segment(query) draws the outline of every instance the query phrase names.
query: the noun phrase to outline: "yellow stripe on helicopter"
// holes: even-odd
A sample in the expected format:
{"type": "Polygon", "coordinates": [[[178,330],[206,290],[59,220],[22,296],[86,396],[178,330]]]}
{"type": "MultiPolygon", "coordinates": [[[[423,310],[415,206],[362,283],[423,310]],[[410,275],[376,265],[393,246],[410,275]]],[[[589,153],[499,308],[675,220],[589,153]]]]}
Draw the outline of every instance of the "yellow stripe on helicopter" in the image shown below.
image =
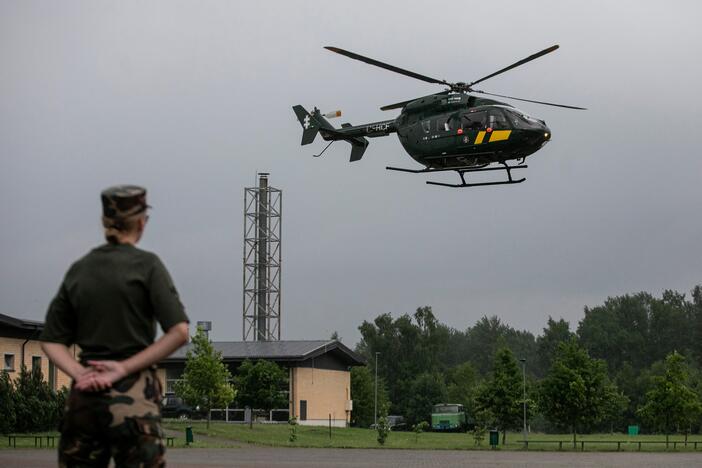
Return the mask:
{"type": "Polygon", "coordinates": [[[482,143],[486,132],[484,131],[480,131],[477,136],[474,142],[475,145],[480,144],[482,143]]]}
{"type": "Polygon", "coordinates": [[[511,130],[496,130],[492,132],[490,137],[489,142],[493,142],[507,140],[511,134],[511,130]]]}

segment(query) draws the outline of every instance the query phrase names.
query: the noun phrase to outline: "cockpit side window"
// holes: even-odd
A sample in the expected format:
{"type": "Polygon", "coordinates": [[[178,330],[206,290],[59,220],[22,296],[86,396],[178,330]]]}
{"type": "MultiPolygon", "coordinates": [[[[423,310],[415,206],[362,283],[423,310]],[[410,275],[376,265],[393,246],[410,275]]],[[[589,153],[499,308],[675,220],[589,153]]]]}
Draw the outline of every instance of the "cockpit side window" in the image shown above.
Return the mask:
{"type": "Polygon", "coordinates": [[[463,115],[463,128],[469,130],[482,130],[485,126],[487,114],[485,111],[479,111],[477,112],[473,112],[463,115]]]}
{"type": "Polygon", "coordinates": [[[431,129],[431,121],[427,119],[428,120],[423,120],[421,123],[424,133],[429,133],[431,129]]]}
{"type": "Polygon", "coordinates": [[[488,127],[494,130],[500,130],[509,129],[510,127],[509,123],[502,110],[498,109],[491,109],[489,113],[488,120],[488,127]]]}

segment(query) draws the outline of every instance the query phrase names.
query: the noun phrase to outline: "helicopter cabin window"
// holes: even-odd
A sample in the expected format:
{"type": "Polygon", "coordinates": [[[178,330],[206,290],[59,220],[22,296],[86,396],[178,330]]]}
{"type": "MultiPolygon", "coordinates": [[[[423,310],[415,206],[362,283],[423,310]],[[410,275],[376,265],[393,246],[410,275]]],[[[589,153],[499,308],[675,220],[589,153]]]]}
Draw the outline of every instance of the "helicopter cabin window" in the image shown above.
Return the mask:
{"type": "Polygon", "coordinates": [[[421,122],[422,127],[425,133],[429,133],[431,130],[431,121],[427,119],[421,122]]]}
{"type": "Polygon", "coordinates": [[[471,130],[480,130],[484,128],[487,115],[485,111],[480,111],[471,113],[463,115],[463,123],[464,129],[471,130]]]}
{"type": "Polygon", "coordinates": [[[499,109],[491,109],[489,113],[488,120],[488,127],[495,130],[510,129],[508,121],[503,112],[499,109]]]}
{"type": "Polygon", "coordinates": [[[447,132],[452,130],[453,125],[452,120],[449,116],[441,116],[437,118],[436,125],[436,130],[439,131],[443,131],[447,132]]]}

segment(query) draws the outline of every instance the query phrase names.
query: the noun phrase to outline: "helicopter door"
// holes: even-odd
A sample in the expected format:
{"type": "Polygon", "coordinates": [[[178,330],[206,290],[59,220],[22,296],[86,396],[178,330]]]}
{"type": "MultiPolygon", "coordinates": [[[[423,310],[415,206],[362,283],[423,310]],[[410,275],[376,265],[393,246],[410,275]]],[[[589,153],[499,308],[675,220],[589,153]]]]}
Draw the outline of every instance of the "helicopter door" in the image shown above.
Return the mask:
{"type": "Polygon", "coordinates": [[[461,118],[461,125],[462,133],[455,135],[457,136],[456,141],[457,146],[460,150],[471,151],[483,143],[487,121],[487,111],[478,111],[474,112],[464,113],[461,118]]]}
{"type": "Polygon", "coordinates": [[[431,136],[432,140],[431,147],[433,151],[440,154],[451,150],[454,144],[454,137],[456,130],[456,121],[453,115],[440,115],[436,117],[433,131],[431,136]]]}

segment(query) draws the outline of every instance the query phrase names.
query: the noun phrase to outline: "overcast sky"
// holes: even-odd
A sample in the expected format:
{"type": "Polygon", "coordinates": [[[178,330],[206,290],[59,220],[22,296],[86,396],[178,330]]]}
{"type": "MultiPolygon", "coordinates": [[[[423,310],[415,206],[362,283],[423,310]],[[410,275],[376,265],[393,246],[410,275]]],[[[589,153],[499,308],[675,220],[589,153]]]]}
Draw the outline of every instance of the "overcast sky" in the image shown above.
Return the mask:
{"type": "Polygon", "coordinates": [[[70,263],[101,242],[99,191],[121,182],[145,185],[154,208],[142,247],[157,252],[171,272],[192,320],[212,320],[216,340],[241,340],[243,187],[256,185],[256,171],[270,171],[270,184],[283,190],[283,339],[325,339],[336,329],[348,345],[357,343],[359,324],[387,311],[396,316],[429,304],[442,322],[463,330],[484,315],[496,315],[514,327],[540,333],[549,315],[567,319],[576,327],[585,307],[601,304],[607,296],[644,291],[660,294],[665,288],[686,292],[702,281],[702,156],[700,152],[702,57],[701,4],[695,1],[563,2],[414,2],[62,1],[1,1],[0,5],[0,314],[41,320],[70,263]],[[453,181],[455,174],[427,176],[386,172],[385,165],[417,168],[394,136],[372,140],[362,161],[349,164],[350,145],[338,142],[320,159],[311,158],[323,143],[300,147],[301,129],[291,109],[294,104],[344,112],[341,122],[357,124],[396,117],[399,111],[381,112],[379,106],[436,92],[442,88],[347,59],[321,48],[330,44],[448,81],[472,81],[555,43],[559,51],[480,84],[486,91],[587,107],[584,112],[513,102],[549,124],[554,140],[528,159],[524,184],[459,190],[424,185],[426,179],[453,181]]]}

